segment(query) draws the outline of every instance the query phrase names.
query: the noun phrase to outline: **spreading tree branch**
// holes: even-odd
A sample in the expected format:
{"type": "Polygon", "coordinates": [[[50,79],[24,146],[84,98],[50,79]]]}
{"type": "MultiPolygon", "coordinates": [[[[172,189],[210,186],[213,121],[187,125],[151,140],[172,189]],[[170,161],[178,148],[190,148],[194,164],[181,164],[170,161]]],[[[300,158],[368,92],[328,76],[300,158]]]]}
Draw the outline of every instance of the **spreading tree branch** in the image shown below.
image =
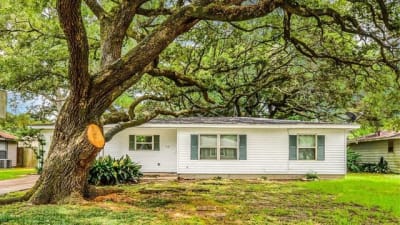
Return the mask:
{"type": "Polygon", "coordinates": [[[89,53],[89,48],[88,41],[81,13],[81,0],[59,0],[57,3],[57,9],[59,16],[60,23],[66,37],[70,54],[68,74],[69,72],[69,78],[71,85],[71,93],[72,97],[79,101],[86,98],[88,94],[88,90],[90,83],[90,78],[88,69],[89,53]]]}

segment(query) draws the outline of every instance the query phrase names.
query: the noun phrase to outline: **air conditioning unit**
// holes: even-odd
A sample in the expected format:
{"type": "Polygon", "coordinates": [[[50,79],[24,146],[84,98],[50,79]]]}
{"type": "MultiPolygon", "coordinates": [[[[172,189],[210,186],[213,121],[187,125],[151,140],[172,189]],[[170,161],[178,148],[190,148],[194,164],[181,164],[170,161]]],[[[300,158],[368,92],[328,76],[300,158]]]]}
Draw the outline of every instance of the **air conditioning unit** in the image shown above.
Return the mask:
{"type": "Polygon", "coordinates": [[[12,166],[12,160],[6,159],[0,159],[0,168],[11,168],[12,166]]]}

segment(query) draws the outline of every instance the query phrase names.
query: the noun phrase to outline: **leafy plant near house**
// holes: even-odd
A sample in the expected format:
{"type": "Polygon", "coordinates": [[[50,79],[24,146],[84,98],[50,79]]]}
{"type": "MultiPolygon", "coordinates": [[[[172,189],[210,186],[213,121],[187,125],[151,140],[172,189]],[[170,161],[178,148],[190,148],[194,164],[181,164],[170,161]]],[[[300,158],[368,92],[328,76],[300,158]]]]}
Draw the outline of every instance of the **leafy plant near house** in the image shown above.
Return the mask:
{"type": "Polygon", "coordinates": [[[93,164],[89,172],[89,176],[88,180],[90,184],[99,185],[112,185],[126,183],[136,183],[143,174],[140,171],[141,166],[133,162],[127,154],[119,159],[112,158],[108,156],[97,159],[93,164]]]}
{"type": "Polygon", "coordinates": [[[359,161],[361,156],[360,154],[355,152],[350,149],[347,149],[347,169],[352,172],[360,172],[362,169],[362,167],[359,161]]]}
{"type": "Polygon", "coordinates": [[[318,180],[319,178],[318,174],[316,172],[312,171],[310,172],[309,172],[305,175],[305,179],[308,180],[318,180]]]}
{"type": "Polygon", "coordinates": [[[388,165],[388,163],[384,158],[383,156],[382,156],[377,164],[373,163],[368,163],[362,164],[362,170],[363,172],[378,173],[390,173],[391,171],[388,165]]]}

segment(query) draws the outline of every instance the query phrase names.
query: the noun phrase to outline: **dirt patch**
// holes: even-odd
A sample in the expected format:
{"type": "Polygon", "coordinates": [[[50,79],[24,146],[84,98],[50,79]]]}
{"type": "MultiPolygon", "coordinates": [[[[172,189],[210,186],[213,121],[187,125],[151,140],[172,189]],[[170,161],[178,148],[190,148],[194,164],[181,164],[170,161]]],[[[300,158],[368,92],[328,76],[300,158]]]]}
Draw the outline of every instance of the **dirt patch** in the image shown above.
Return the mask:
{"type": "Polygon", "coordinates": [[[143,188],[139,190],[139,193],[142,194],[157,194],[167,192],[172,192],[176,193],[179,192],[183,192],[187,190],[184,188],[175,187],[171,187],[169,188],[143,188]]]}
{"type": "Polygon", "coordinates": [[[139,193],[142,194],[153,194],[172,193],[178,193],[190,191],[193,192],[199,192],[197,193],[204,192],[210,192],[210,189],[206,188],[190,188],[172,187],[169,187],[165,188],[143,188],[139,190],[139,193]]]}
{"type": "Polygon", "coordinates": [[[108,201],[118,203],[127,203],[132,204],[134,201],[134,199],[130,198],[130,197],[120,193],[112,193],[110,194],[98,196],[92,199],[91,201],[96,202],[106,202],[108,201]]]}

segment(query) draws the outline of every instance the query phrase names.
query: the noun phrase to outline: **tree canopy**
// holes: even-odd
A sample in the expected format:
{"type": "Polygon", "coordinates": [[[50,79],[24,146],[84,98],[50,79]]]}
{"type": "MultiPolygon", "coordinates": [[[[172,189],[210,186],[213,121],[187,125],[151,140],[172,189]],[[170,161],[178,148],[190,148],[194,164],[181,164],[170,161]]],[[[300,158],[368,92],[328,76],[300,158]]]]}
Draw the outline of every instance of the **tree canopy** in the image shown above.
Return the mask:
{"type": "MultiPolygon", "coordinates": [[[[111,106],[103,117],[105,122],[111,123],[132,121],[136,125],[161,114],[178,115],[182,114],[242,116],[259,116],[273,118],[283,118],[331,120],[347,120],[346,111],[355,113],[360,123],[378,128],[398,128],[397,104],[389,99],[396,99],[398,70],[398,51],[396,35],[398,35],[398,6],[393,3],[383,4],[379,1],[353,2],[349,1],[317,2],[310,1],[307,6],[288,5],[289,13],[279,10],[271,12],[268,16],[245,21],[236,21],[225,23],[208,20],[198,22],[188,33],[182,35],[162,52],[154,61],[156,67],[149,71],[111,106]],[[307,16],[296,11],[298,7],[310,11],[312,7],[331,7],[333,11],[317,12],[322,15],[307,16]],[[338,52],[338,45],[342,46],[338,52]]],[[[42,115],[58,114],[69,92],[69,82],[66,74],[68,59],[66,38],[59,25],[54,1],[3,1],[2,6],[2,19],[1,62],[2,67],[1,88],[17,91],[29,98],[39,95],[46,99],[46,107],[41,108],[42,115]]],[[[124,34],[120,51],[125,52],[134,47],[169,16],[190,2],[183,2],[181,6],[176,1],[144,1],[124,34]]],[[[100,71],[102,60],[101,47],[102,23],[116,16],[116,9],[122,4],[112,1],[88,1],[81,6],[88,39],[90,64],[89,69],[92,74],[100,71]]]]}
{"type": "Polygon", "coordinates": [[[1,72],[1,88],[43,96],[53,103],[53,110],[58,113],[52,145],[41,178],[28,195],[34,203],[57,202],[74,193],[85,194],[87,168],[100,149],[90,145],[85,135],[85,129],[90,124],[117,123],[115,127],[106,133],[107,140],[126,127],[139,125],[158,116],[205,115],[258,116],[274,118],[344,120],[348,117],[378,127],[387,126],[398,127],[399,108],[396,103],[400,73],[399,52],[400,4],[395,1],[375,0],[362,1],[348,0],[305,1],[265,0],[164,0],[75,0],[29,1],[5,1],[1,3],[1,72]]]}

